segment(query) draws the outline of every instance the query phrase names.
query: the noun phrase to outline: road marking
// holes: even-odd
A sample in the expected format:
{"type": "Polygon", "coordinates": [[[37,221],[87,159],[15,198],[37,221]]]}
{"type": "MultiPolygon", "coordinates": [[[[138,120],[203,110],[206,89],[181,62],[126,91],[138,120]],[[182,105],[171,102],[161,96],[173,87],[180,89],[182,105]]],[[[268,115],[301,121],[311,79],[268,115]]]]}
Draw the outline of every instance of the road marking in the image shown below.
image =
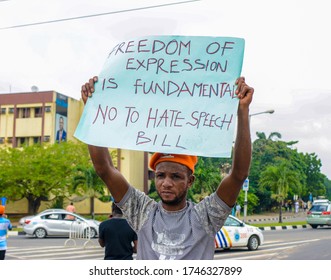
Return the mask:
{"type": "Polygon", "coordinates": [[[319,241],[322,239],[311,239],[309,240],[303,240],[288,242],[283,242],[279,243],[275,242],[268,243],[268,245],[264,245],[264,243],[261,247],[261,248],[270,247],[276,245],[283,245],[281,246],[286,245],[295,244],[306,243],[319,241]]]}

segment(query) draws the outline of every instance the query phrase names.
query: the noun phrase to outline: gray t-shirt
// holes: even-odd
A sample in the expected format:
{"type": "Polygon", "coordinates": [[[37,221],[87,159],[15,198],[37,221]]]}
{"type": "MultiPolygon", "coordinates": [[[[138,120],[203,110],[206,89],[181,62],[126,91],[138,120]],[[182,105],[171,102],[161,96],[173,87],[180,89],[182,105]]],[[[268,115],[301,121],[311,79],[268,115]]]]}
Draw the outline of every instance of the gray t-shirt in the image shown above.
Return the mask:
{"type": "Polygon", "coordinates": [[[124,215],[131,226],[138,234],[138,242],[137,259],[154,260],[172,260],[176,259],[197,260],[206,260],[213,259],[215,250],[214,239],[216,232],[220,230],[229,214],[231,209],[214,193],[207,197],[197,204],[188,201],[186,207],[179,211],[169,212],[163,208],[161,202],[156,202],[140,191],[131,186],[123,198],[117,205],[122,209],[124,215]]]}

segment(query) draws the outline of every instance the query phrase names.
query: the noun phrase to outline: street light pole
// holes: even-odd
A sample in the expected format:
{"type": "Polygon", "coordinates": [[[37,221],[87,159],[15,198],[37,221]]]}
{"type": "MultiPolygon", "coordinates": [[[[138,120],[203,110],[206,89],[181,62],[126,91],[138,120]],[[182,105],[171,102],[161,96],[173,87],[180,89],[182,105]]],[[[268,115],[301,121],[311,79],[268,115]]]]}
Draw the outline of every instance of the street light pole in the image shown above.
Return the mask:
{"type": "MultiPolygon", "coordinates": [[[[246,221],[247,211],[247,205],[248,203],[247,198],[249,182],[248,177],[245,181],[243,188],[244,192],[245,190],[244,205],[244,216],[243,220],[244,222],[246,221]]],[[[254,113],[249,115],[249,121],[251,117],[254,116],[262,114],[272,114],[276,111],[274,109],[270,109],[262,112],[254,113]]]]}
{"type": "Polygon", "coordinates": [[[272,114],[276,111],[272,109],[266,111],[250,114],[249,117],[262,114],[272,114]]]}

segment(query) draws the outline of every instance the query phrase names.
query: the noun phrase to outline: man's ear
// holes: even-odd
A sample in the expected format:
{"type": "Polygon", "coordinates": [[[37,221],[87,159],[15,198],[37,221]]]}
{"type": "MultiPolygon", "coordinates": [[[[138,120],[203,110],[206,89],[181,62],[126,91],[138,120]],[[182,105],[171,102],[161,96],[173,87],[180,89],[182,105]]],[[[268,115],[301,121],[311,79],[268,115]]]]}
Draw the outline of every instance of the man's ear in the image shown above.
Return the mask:
{"type": "Polygon", "coordinates": [[[190,188],[193,184],[195,180],[195,177],[192,173],[189,177],[188,185],[190,188]]]}

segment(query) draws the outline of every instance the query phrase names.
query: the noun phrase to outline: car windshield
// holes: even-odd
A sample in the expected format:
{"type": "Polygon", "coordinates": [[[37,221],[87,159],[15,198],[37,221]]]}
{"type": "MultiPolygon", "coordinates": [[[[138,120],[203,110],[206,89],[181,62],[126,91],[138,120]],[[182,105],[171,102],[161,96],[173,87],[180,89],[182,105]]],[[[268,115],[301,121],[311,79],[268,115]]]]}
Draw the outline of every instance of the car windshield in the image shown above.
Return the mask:
{"type": "Polygon", "coordinates": [[[322,212],[327,211],[328,205],[325,205],[319,204],[317,205],[313,205],[311,209],[309,210],[312,212],[322,212]]]}
{"type": "Polygon", "coordinates": [[[234,219],[230,217],[228,217],[225,222],[224,225],[225,226],[241,226],[241,223],[234,219]]]}

